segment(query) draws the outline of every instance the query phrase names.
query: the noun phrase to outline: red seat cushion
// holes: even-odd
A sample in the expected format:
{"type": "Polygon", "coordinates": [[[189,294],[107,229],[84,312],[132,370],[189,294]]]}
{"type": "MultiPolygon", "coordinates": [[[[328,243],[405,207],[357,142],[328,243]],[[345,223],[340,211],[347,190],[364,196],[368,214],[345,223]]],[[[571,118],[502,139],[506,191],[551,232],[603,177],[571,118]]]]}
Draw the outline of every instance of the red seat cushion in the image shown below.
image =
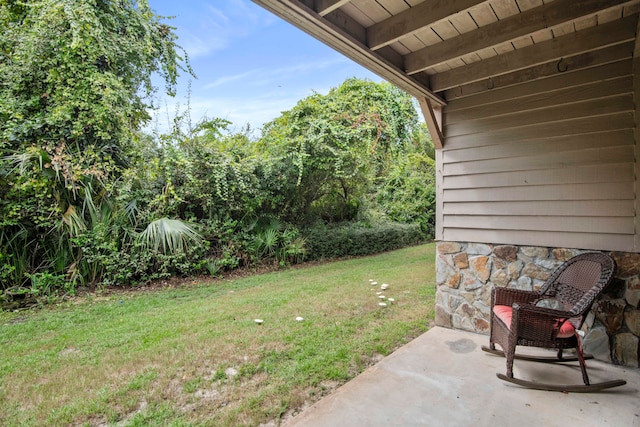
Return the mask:
{"type": "MultiPolygon", "coordinates": [[[[492,309],[496,316],[510,328],[513,314],[513,310],[512,307],[501,305],[497,305],[492,309]]],[[[571,322],[565,321],[567,322],[563,322],[558,333],[557,338],[568,338],[572,337],[575,333],[575,329],[571,322]]]]}

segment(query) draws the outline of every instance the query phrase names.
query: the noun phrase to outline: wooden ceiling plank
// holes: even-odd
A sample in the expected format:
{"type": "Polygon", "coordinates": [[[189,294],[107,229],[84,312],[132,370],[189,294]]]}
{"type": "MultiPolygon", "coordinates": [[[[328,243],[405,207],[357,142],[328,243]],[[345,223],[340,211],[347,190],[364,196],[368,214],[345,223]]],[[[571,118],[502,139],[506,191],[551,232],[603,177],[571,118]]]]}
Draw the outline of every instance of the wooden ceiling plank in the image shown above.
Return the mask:
{"type": "Polygon", "coordinates": [[[500,55],[511,52],[515,49],[512,44],[511,42],[505,42],[500,44],[493,47],[494,50],[496,51],[497,55],[500,55]]]}
{"type": "Polygon", "coordinates": [[[426,27],[414,33],[414,36],[423,42],[426,46],[430,46],[442,42],[442,40],[430,27],[426,27]]]}
{"type": "Polygon", "coordinates": [[[432,91],[437,92],[471,82],[533,66],[564,57],[570,56],[635,39],[635,25],[638,17],[634,15],[629,17],[551,40],[511,52],[477,63],[458,68],[431,77],[432,91]]]}
{"type": "Polygon", "coordinates": [[[531,36],[527,35],[528,36],[521,37],[512,41],[512,43],[515,49],[520,49],[531,45],[534,44],[532,39],[531,36]]]}
{"type": "Polygon", "coordinates": [[[476,53],[472,53],[472,54],[467,55],[460,58],[464,63],[465,64],[469,64],[480,61],[483,59],[476,53]]]}
{"type": "Polygon", "coordinates": [[[553,38],[553,34],[551,30],[549,29],[545,29],[533,33],[532,32],[531,37],[534,43],[540,43],[549,40],[553,38]]]}
{"type": "Polygon", "coordinates": [[[469,9],[469,14],[479,27],[482,27],[497,21],[498,19],[490,5],[487,3],[483,3],[469,9]]]}
{"type": "Polygon", "coordinates": [[[400,13],[409,8],[409,5],[402,0],[376,0],[379,4],[387,10],[392,16],[400,13]]]}
{"type": "Polygon", "coordinates": [[[552,32],[554,37],[558,37],[575,32],[576,30],[574,26],[573,22],[567,22],[567,23],[557,26],[552,29],[552,32]]]}
{"type": "Polygon", "coordinates": [[[425,45],[419,38],[414,35],[403,39],[401,41],[392,43],[392,44],[388,45],[396,50],[396,46],[400,44],[406,47],[408,50],[407,52],[403,52],[397,51],[404,55],[408,54],[414,51],[425,47],[425,45]]]}
{"type": "Polygon", "coordinates": [[[600,25],[614,21],[620,19],[622,15],[623,10],[621,9],[610,9],[608,10],[597,14],[598,20],[598,24],[600,25]]]}
{"type": "Polygon", "coordinates": [[[516,0],[518,6],[521,12],[540,6],[544,3],[543,2],[542,0],[516,0]]]}
{"type": "Polygon", "coordinates": [[[488,59],[497,55],[497,54],[493,48],[485,48],[487,49],[483,49],[476,52],[481,59],[483,60],[488,59]]]}
{"type": "Polygon", "coordinates": [[[460,35],[460,34],[453,25],[450,21],[446,20],[445,21],[441,21],[431,26],[434,32],[443,40],[451,39],[460,35]]]}
{"type": "Polygon", "coordinates": [[[324,16],[328,14],[350,2],[350,0],[316,0],[316,10],[319,15],[324,16]]]}
{"type": "Polygon", "coordinates": [[[455,59],[446,63],[446,65],[448,65],[453,69],[460,67],[463,67],[467,65],[461,58],[456,58],[458,59],[455,59]]]}
{"type": "MultiPolygon", "coordinates": [[[[553,62],[499,76],[493,77],[493,89],[489,90],[485,81],[480,81],[450,89],[445,92],[445,99],[450,101],[473,95],[475,99],[481,94],[493,98],[497,89],[503,88],[553,76],[558,75],[557,62],[553,62]]],[[[634,46],[633,41],[615,46],[563,59],[563,63],[567,68],[567,72],[563,74],[569,80],[579,80],[579,76],[574,71],[616,62],[616,69],[621,66],[623,70],[631,66],[624,61],[632,57],[634,46]]]]}
{"type": "Polygon", "coordinates": [[[578,2],[571,0],[556,0],[550,3],[493,23],[427,48],[409,54],[405,59],[405,68],[408,75],[460,56],[514,39],[547,28],[554,27],[585,16],[592,15],[613,4],[622,4],[626,0],[585,0],[578,2]]]}
{"type": "Polygon", "coordinates": [[[376,50],[401,38],[412,34],[422,28],[427,27],[452,15],[463,11],[483,1],[484,0],[433,0],[431,1],[426,1],[415,6],[372,26],[367,29],[367,35],[368,45],[371,49],[376,50]]]}
{"type": "Polygon", "coordinates": [[[451,16],[449,21],[455,28],[459,34],[463,34],[477,29],[478,25],[474,21],[469,13],[470,12],[463,12],[451,16]]]}
{"type": "Polygon", "coordinates": [[[499,20],[502,20],[520,13],[518,6],[514,0],[493,0],[489,2],[499,20]]]}
{"type": "Polygon", "coordinates": [[[366,32],[364,29],[374,24],[375,22],[354,5],[352,3],[348,3],[338,10],[342,12],[346,15],[349,16],[361,26],[363,31],[366,37],[366,32]]]}
{"type": "Polygon", "coordinates": [[[574,26],[576,31],[580,31],[584,29],[592,27],[597,25],[597,19],[596,15],[592,15],[594,16],[590,16],[578,19],[574,21],[574,26]]]}
{"type": "Polygon", "coordinates": [[[356,1],[352,1],[353,6],[357,8],[369,17],[374,23],[378,23],[388,19],[391,15],[387,10],[374,0],[358,0],[356,1]]]}

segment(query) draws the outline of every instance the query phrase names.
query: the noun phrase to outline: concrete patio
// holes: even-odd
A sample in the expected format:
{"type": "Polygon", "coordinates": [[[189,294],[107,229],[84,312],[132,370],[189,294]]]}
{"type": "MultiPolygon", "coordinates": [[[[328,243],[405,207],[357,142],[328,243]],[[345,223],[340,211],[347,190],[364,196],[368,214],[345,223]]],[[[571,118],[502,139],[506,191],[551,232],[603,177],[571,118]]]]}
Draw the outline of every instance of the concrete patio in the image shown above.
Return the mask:
{"type": "MultiPolygon", "coordinates": [[[[353,380],[286,423],[286,427],[301,426],[307,427],[364,426],[559,426],[573,425],[588,426],[640,426],[640,369],[620,367],[597,361],[587,361],[591,382],[622,378],[628,385],[598,393],[564,393],[530,390],[506,383],[496,378],[495,373],[505,371],[505,359],[482,352],[480,346],[488,342],[487,336],[461,331],[436,327],[401,348],[353,380]]],[[[577,363],[567,364],[571,367],[528,362],[517,360],[515,364],[515,376],[542,382],[569,383],[581,383],[581,375],[577,363]]]]}

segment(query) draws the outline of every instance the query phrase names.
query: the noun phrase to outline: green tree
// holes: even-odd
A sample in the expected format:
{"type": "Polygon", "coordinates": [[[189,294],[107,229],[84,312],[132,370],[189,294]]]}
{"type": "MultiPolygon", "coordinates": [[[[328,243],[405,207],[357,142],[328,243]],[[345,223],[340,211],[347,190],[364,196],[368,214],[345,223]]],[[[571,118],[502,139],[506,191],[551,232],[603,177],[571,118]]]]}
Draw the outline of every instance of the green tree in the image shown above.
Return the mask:
{"type": "Polygon", "coordinates": [[[191,73],[187,60],[184,68],[173,30],[152,12],[146,0],[49,0],[29,1],[5,0],[0,3],[0,126],[0,231],[0,262],[4,259],[12,268],[9,284],[25,284],[35,275],[45,271],[69,276],[80,256],[71,239],[84,230],[92,227],[88,204],[99,206],[110,194],[126,161],[126,153],[138,137],[139,130],[150,118],[147,112],[155,90],[152,80],[153,73],[159,73],[166,83],[165,90],[172,95],[180,69],[191,73]],[[15,247],[29,247],[26,257],[16,257],[15,247]]]}
{"type": "Polygon", "coordinates": [[[382,177],[378,190],[376,200],[378,209],[384,213],[387,218],[402,223],[418,223],[425,237],[433,238],[435,233],[435,215],[436,189],[434,172],[435,168],[435,161],[426,154],[414,152],[398,159],[391,168],[386,176],[382,177]]]}
{"type": "Polygon", "coordinates": [[[296,106],[265,126],[261,146],[278,160],[274,191],[283,195],[281,211],[287,220],[298,222],[321,218],[331,221],[342,221],[356,219],[374,190],[372,186],[377,177],[385,175],[396,157],[403,154],[419,127],[416,111],[411,97],[388,83],[377,83],[352,77],[326,95],[315,94],[300,101],[296,106]]]}

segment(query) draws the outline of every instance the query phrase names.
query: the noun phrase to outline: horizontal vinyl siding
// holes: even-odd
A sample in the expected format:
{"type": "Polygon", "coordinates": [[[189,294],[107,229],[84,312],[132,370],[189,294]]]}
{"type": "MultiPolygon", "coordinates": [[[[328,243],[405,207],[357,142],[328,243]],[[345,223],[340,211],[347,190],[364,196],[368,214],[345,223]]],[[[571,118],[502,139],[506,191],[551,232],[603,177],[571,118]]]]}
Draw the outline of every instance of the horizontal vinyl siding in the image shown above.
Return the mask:
{"type": "Polygon", "coordinates": [[[465,149],[490,145],[496,145],[520,142],[534,143],[549,138],[581,134],[595,133],[625,129],[634,129],[634,113],[630,111],[623,111],[618,113],[609,115],[574,119],[555,123],[551,126],[547,123],[542,122],[518,129],[504,129],[498,126],[495,131],[454,137],[445,135],[447,149],[465,149]]]}
{"type": "Polygon", "coordinates": [[[563,247],[585,249],[634,252],[634,235],[593,233],[547,232],[543,231],[533,232],[529,231],[495,230],[455,229],[445,228],[442,240],[447,241],[474,242],[482,242],[496,244],[511,244],[554,247],[563,247]]]}
{"type": "Polygon", "coordinates": [[[610,98],[585,101],[573,104],[568,109],[566,105],[559,105],[551,104],[546,108],[533,111],[525,111],[521,113],[507,115],[457,123],[445,126],[445,135],[453,137],[463,135],[489,132],[497,128],[503,129],[520,128],[545,123],[551,126],[554,122],[571,120],[577,118],[601,116],[613,114],[623,111],[632,111],[634,107],[632,94],[622,94],[610,98]]]}
{"type": "Polygon", "coordinates": [[[634,145],[625,145],[627,146],[596,148],[588,148],[565,151],[552,147],[546,150],[541,150],[541,154],[526,154],[505,158],[491,159],[454,163],[444,163],[443,168],[444,176],[489,173],[493,171],[518,171],[544,169],[554,169],[571,166],[606,164],[618,164],[634,157],[634,145]]]}
{"type": "Polygon", "coordinates": [[[589,69],[565,73],[519,85],[453,100],[443,111],[445,143],[438,158],[441,176],[438,235],[441,240],[633,251],[635,230],[635,156],[633,83],[631,61],[624,60],[589,69]]]}
{"type": "Polygon", "coordinates": [[[465,189],[453,189],[444,192],[443,202],[461,202],[466,201],[487,202],[508,200],[513,201],[542,201],[565,200],[634,200],[634,183],[605,183],[573,184],[542,185],[534,186],[524,185],[508,187],[465,189]]]}
{"type": "Polygon", "coordinates": [[[530,170],[521,171],[495,172],[483,174],[470,174],[451,176],[447,176],[444,180],[446,188],[451,189],[513,186],[524,185],[541,185],[562,182],[567,184],[614,182],[628,182],[634,180],[634,168],[632,164],[626,163],[606,163],[606,164],[563,166],[563,168],[530,170]]]}
{"type": "MultiPolygon", "coordinates": [[[[477,202],[445,203],[444,210],[444,215],[466,215],[470,216],[497,215],[503,215],[507,213],[514,216],[526,216],[530,215],[545,216],[567,216],[572,217],[589,216],[610,218],[617,217],[633,217],[635,211],[634,200],[576,200],[532,201],[506,201],[487,203],[483,201],[477,202]]],[[[468,222],[473,225],[473,220],[468,222]]]]}
{"type": "Polygon", "coordinates": [[[553,231],[582,232],[586,230],[596,230],[600,233],[613,234],[634,234],[634,223],[633,218],[625,217],[605,217],[553,216],[547,215],[543,216],[525,215],[520,216],[508,215],[475,215],[472,220],[466,215],[448,215],[447,220],[450,227],[460,228],[522,230],[530,231],[530,224],[536,224],[537,231],[553,231]]]}

